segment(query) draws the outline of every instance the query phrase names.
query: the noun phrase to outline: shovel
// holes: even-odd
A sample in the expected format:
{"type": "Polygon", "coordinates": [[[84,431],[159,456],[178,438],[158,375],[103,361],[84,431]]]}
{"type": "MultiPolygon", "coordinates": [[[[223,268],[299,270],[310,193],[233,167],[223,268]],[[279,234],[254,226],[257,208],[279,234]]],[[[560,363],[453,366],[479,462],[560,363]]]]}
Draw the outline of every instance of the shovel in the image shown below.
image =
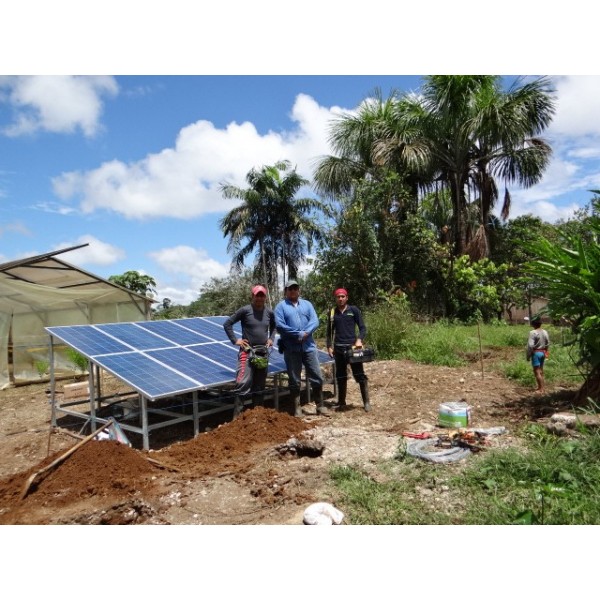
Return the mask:
{"type": "Polygon", "coordinates": [[[98,429],[72,447],[45,467],[33,473],[26,481],[19,500],[22,500],[26,497],[33,482],[37,476],[51,469],[66,459],[78,449],[86,443],[95,438],[98,434],[112,424],[113,420],[110,420],[98,429]]]}

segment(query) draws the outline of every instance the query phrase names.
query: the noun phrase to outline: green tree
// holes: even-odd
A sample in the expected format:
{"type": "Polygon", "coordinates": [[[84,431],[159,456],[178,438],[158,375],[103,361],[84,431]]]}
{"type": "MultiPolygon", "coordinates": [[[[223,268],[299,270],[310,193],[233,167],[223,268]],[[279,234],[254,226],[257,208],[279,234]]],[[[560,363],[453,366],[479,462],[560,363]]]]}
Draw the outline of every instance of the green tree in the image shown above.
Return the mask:
{"type": "Polygon", "coordinates": [[[187,316],[191,317],[196,316],[231,315],[241,306],[247,304],[250,300],[252,286],[256,283],[252,270],[247,269],[223,278],[213,278],[201,287],[199,298],[191,303],[187,309],[187,316]]]}
{"type": "MultiPolygon", "coordinates": [[[[453,207],[453,233],[456,255],[469,251],[473,257],[487,256],[487,231],[490,214],[499,196],[497,178],[507,186],[514,183],[526,188],[540,181],[551,154],[551,147],[538,136],[550,122],[555,110],[553,91],[548,78],[540,78],[522,85],[515,84],[507,91],[502,90],[501,78],[497,76],[427,76],[420,96],[404,97],[399,113],[397,138],[401,140],[403,132],[407,127],[413,132],[416,123],[422,132],[423,142],[428,148],[426,159],[437,174],[437,178],[450,190],[453,207]],[[469,237],[466,225],[468,208],[474,202],[479,210],[480,229],[469,237]]],[[[382,156],[389,152],[393,153],[397,142],[392,136],[382,144],[382,156]]],[[[510,209],[510,195],[506,186],[501,216],[507,219],[510,209]]]]}
{"type": "Polygon", "coordinates": [[[284,278],[296,277],[300,265],[312,248],[313,242],[320,240],[322,230],[315,220],[327,211],[324,204],[314,198],[295,198],[298,191],[309,182],[292,169],[289,161],[280,161],[274,165],[250,170],[246,177],[248,188],[241,188],[225,183],[220,187],[224,198],[241,200],[241,204],[230,211],[219,223],[224,236],[229,236],[228,251],[233,253],[233,265],[239,271],[244,265],[246,259],[255,252],[255,272],[260,274],[271,290],[277,289],[278,264],[284,278]]]}
{"type": "Polygon", "coordinates": [[[507,186],[515,183],[527,188],[539,181],[549,161],[551,149],[539,136],[554,115],[555,100],[548,78],[541,78],[503,91],[500,76],[427,76],[419,93],[400,96],[394,91],[387,100],[377,99],[371,104],[367,103],[354,115],[345,115],[333,122],[330,139],[337,156],[322,158],[315,172],[316,189],[332,195],[351,188],[358,177],[376,177],[387,170],[401,173],[414,191],[423,193],[441,188],[449,190],[452,203],[452,222],[449,230],[457,256],[468,252],[475,259],[489,254],[488,234],[490,215],[499,195],[498,181],[505,183],[504,203],[501,212],[502,218],[507,218],[510,210],[510,194],[507,186]],[[477,227],[467,226],[473,215],[477,216],[477,227]]]}
{"type": "Polygon", "coordinates": [[[538,257],[526,266],[531,276],[539,282],[539,286],[549,299],[548,311],[555,320],[562,320],[570,325],[579,346],[579,364],[587,378],[574,401],[584,403],[590,398],[597,403],[600,397],[600,217],[595,212],[586,220],[587,226],[585,233],[573,233],[556,229],[560,243],[543,238],[528,245],[529,250],[538,257]]]}
{"type": "Polygon", "coordinates": [[[342,286],[348,289],[353,302],[365,307],[397,293],[408,293],[415,304],[430,310],[440,302],[432,299],[440,259],[444,254],[443,247],[436,242],[434,232],[420,216],[404,213],[403,208],[410,191],[399,176],[389,173],[384,179],[376,181],[357,181],[351,197],[342,197],[334,214],[334,223],[325,236],[327,243],[321,246],[317,254],[314,273],[307,278],[304,290],[315,303],[327,307],[331,302],[331,292],[336,288],[342,286]]]}
{"type": "Polygon", "coordinates": [[[151,276],[142,274],[135,270],[131,270],[119,275],[113,275],[108,278],[109,281],[140,294],[156,293],[156,282],[151,276]]]}
{"type": "Polygon", "coordinates": [[[448,268],[446,285],[448,292],[448,300],[450,307],[450,315],[457,318],[466,323],[473,323],[479,320],[489,321],[501,317],[503,306],[508,296],[513,293],[512,289],[513,283],[507,275],[508,265],[504,264],[498,265],[486,258],[473,262],[468,256],[464,255],[455,259],[448,268]]]}
{"type": "Polygon", "coordinates": [[[556,228],[537,217],[530,215],[523,215],[503,223],[495,221],[491,230],[491,257],[496,264],[503,264],[507,265],[506,279],[502,281],[502,301],[504,309],[512,320],[511,316],[513,308],[526,308],[530,303],[532,298],[542,294],[537,285],[537,280],[525,272],[525,265],[538,257],[527,247],[530,243],[543,238],[557,240],[556,228]]]}
{"type": "Polygon", "coordinates": [[[413,138],[406,123],[403,142],[396,145],[394,152],[387,153],[385,161],[377,154],[383,140],[388,140],[396,128],[398,106],[401,102],[401,96],[394,89],[385,100],[379,90],[375,90],[372,97],[361,103],[356,112],[343,114],[332,120],[330,126],[329,142],[335,154],[330,156],[321,157],[317,162],[313,177],[315,190],[323,196],[334,198],[341,196],[351,196],[360,180],[383,181],[392,173],[400,174],[411,191],[411,199],[416,201],[418,187],[432,178],[433,174],[425,172],[428,149],[418,131],[413,131],[413,138]]]}

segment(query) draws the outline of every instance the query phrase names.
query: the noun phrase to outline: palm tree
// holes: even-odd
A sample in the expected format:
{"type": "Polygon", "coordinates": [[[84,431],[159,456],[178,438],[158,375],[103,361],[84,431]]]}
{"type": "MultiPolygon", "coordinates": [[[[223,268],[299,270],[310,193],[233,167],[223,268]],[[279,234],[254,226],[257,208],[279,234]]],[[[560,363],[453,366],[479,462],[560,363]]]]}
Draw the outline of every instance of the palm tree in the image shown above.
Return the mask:
{"type": "MultiPolygon", "coordinates": [[[[549,145],[538,136],[549,123],[554,113],[555,103],[549,79],[543,78],[503,91],[500,76],[427,76],[420,95],[408,94],[401,96],[394,92],[385,102],[379,98],[372,103],[364,103],[355,116],[343,116],[333,123],[330,141],[340,156],[322,159],[315,170],[316,190],[335,194],[351,186],[351,179],[360,173],[359,168],[342,170],[342,164],[363,165],[363,172],[372,176],[376,169],[400,172],[418,195],[441,187],[450,191],[452,202],[452,218],[451,231],[456,255],[468,252],[475,258],[487,255],[488,224],[491,212],[499,196],[497,178],[507,185],[516,183],[527,188],[540,180],[552,154],[549,145]],[[478,214],[479,227],[468,227],[467,222],[475,209],[478,214]]],[[[510,194],[506,189],[501,214],[506,219],[510,209],[510,194]]]]}
{"type": "Polygon", "coordinates": [[[251,169],[246,176],[248,188],[241,188],[225,183],[220,186],[224,198],[241,200],[242,202],[223,217],[219,223],[224,236],[229,236],[227,251],[233,253],[233,264],[239,271],[251,254],[256,253],[258,268],[270,289],[277,289],[278,266],[281,267],[283,277],[296,277],[300,265],[312,248],[313,242],[321,240],[321,229],[314,220],[320,211],[327,213],[325,206],[318,200],[311,198],[295,198],[296,193],[309,182],[292,169],[289,161],[285,160],[259,169],[251,169]]]}
{"type": "Polygon", "coordinates": [[[382,98],[381,91],[377,89],[372,96],[361,104],[356,113],[343,114],[332,121],[330,128],[329,142],[336,155],[322,157],[317,159],[313,178],[315,190],[321,195],[331,197],[352,195],[358,181],[365,179],[383,181],[390,170],[404,175],[406,184],[416,193],[424,174],[421,169],[426,165],[425,155],[429,152],[419,136],[406,125],[401,142],[396,136],[397,110],[401,100],[396,91],[392,91],[387,99],[382,98]],[[394,147],[390,144],[384,156],[376,151],[380,140],[396,140],[394,147]]]}
{"type": "MultiPolygon", "coordinates": [[[[540,180],[549,161],[551,150],[550,146],[538,136],[550,122],[555,110],[553,91],[548,78],[539,78],[520,87],[517,81],[507,92],[502,89],[500,76],[432,76],[425,78],[421,96],[402,99],[410,107],[400,107],[398,124],[402,133],[406,119],[411,128],[420,128],[429,151],[430,166],[438,172],[438,177],[451,192],[453,208],[453,232],[456,254],[468,252],[475,258],[487,255],[489,217],[499,196],[496,177],[507,186],[514,183],[528,188],[540,180]],[[474,205],[479,213],[479,230],[469,233],[465,221],[469,212],[469,205],[474,205]]],[[[510,195],[506,189],[501,215],[506,220],[510,210],[510,195]]],[[[393,149],[397,142],[392,139],[383,141],[381,148],[389,146],[393,149]]]]}

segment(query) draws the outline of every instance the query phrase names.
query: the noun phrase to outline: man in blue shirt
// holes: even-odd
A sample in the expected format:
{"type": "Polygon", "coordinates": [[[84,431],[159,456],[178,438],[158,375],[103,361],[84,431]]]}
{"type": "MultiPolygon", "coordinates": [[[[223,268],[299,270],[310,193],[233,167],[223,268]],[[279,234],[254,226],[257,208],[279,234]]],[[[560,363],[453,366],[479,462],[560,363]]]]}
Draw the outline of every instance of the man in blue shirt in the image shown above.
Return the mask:
{"type": "Polygon", "coordinates": [[[306,368],[307,377],[313,391],[317,408],[317,414],[329,416],[329,412],[324,403],[322,386],[323,382],[317,351],[317,347],[312,335],[319,325],[319,320],[313,305],[307,300],[301,299],[299,284],[294,280],[289,280],[285,285],[285,298],[275,307],[275,323],[280,336],[288,375],[290,396],[293,403],[296,417],[303,417],[300,402],[300,394],[302,366],[306,368]]]}

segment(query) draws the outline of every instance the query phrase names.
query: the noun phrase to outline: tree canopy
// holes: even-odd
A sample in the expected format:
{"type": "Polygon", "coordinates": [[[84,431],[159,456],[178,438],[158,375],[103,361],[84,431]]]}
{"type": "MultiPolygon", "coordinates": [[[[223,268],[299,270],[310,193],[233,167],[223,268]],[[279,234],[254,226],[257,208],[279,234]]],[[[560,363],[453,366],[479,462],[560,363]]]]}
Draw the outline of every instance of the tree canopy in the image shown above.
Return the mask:
{"type": "Polygon", "coordinates": [[[300,176],[286,159],[272,165],[250,170],[246,177],[248,188],[242,188],[225,183],[221,185],[222,197],[238,199],[242,202],[222,218],[219,225],[225,237],[229,237],[228,251],[232,253],[234,267],[239,271],[245,264],[246,259],[254,253],[254,269],[256,274],[272,291],[277,289],[278,272],[283,278],[296,277],[301,263],[312,248],[313,242],[320,240],[322,231],[317,222],[319,213],[326,213],[326,206],[316,199],[295,197],[301,188],[308,185],[309,181],[300,176]]]}

